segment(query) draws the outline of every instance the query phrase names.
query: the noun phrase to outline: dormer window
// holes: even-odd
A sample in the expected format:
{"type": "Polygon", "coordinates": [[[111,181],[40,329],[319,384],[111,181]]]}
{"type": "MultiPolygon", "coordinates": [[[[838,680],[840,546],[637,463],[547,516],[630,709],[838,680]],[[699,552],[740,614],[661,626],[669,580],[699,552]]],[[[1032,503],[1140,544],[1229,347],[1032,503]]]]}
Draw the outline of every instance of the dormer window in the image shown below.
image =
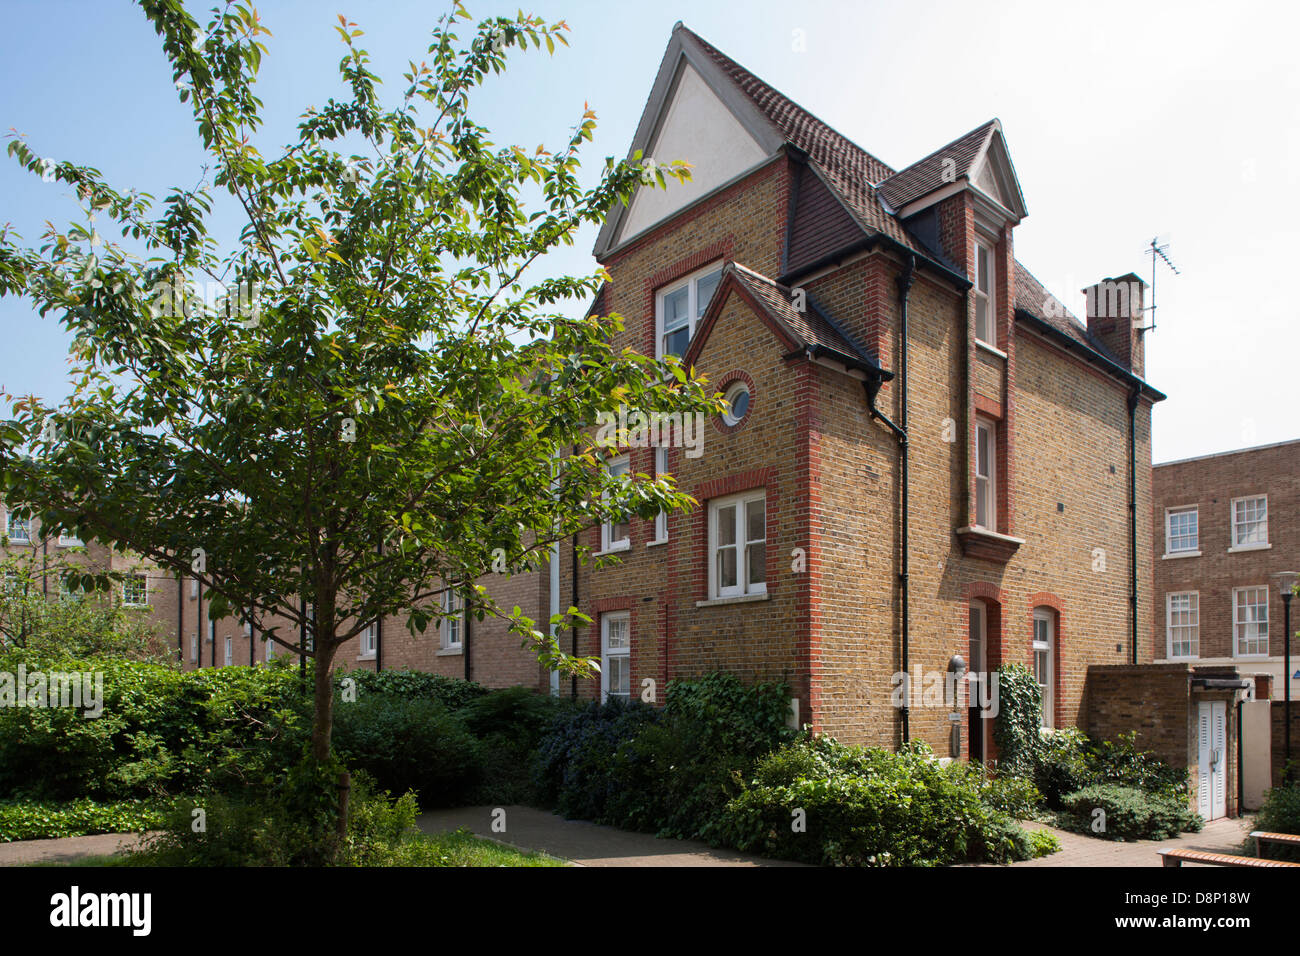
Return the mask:
{"type": "Polygon", "coordinates": [[[974,288],[976,313],[975,324],[975,334],[977,341],[995,346],[996,326],[995,269],[995,259],[992,247],[982,242],[976,242],[975,282],[974,288]]]}
{"type": "Polygon", "coordinates": [[[700,318],[707,307],[721,279],[722,267],[719,262],[663,288],[657,296],[656,320],[657,330],[657,359],[669,355],[683,355],[695,333],[700,318]]]}

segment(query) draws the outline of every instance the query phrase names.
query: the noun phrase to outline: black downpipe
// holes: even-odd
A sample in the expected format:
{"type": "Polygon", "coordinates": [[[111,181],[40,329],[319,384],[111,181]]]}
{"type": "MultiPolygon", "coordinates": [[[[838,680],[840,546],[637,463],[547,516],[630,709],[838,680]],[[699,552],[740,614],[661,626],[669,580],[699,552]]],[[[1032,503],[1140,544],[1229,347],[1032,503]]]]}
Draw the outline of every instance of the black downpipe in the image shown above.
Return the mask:
{"type": "Polygon", "coordinates": [[[255,644],[255,628],[252,617],[252,611],[250,607],[247,612],[248,616],[246,622],[248,626],[249,652],[249,667],[255,666],[255,654],[254,650],[255,644]]]}
{"type": "Polygon", "coordinates": [[[202,669],[203,619],[203,588],[202,581],[198,579],[196,594],[197,605],[196,610],[196,659],[195,663],[196,669],[202,669]]]}
{"type": "Polygon", "coordinates": [[[1130,523],[1130,600],[1131,630],[1131,664],[1138,664],[1138,573],[1136,482],[1136,411],[1140,393],[1136,385],[1128,397],[1129,431],[1129,501],[1130,523]]]}
{"type": "MultiPolygon", "coordinates": [[[[905,272],[897,279],[900,308],[900,358],[897,379],[899,386],[899,423],[894,423],[876,408],[875,402],[881,383],[879,379],[869,379],[866,385],[871,417],[884,423],[898,438],[900,469],[900,570],[899,576],[901,621],[900,646],[900,665],[904,674],[909,673],[910,661],[909,515],[910,507],[908,415],[908,302],[916,265],[915,255],[908,255],[905,272]]],[[[900,711],[902,744],[910,741],[910,692],[900,711]]]]}
{"type": "MultiPolygon", "coordinates": [[[[383,619],[382,614],[376,618],[375,625],[375,643],[376,647],[375,668],[377,673],[382,671],[383,651],[383,640],[382,621],[383,619]]],[[[377,554],[382,556],[383,552],[383,545],[381,540],[377,546],[377,554]]]]}
{"type": "Polygon", "coordinates": [[[178,588],[178,605],[177,628],[178,656],[178,662],[183,668],[184,660],[183,629],[183,576],[178,570],[176,577],[178,588]]]}
{"type": "Polygon", "coordinates": [[[464,677],[466,681],[471,681],[471,624],[472,616],[468,612],[468,606],[462,601],[462,632],[464,677]]]}
{"type": "Polygon", "coordinates": [[[305,595],[300,595],[300,633],[299,638],[300,654],[299,671],[300,680],[305,686],[306,682],[306,604],[305,595]]]}

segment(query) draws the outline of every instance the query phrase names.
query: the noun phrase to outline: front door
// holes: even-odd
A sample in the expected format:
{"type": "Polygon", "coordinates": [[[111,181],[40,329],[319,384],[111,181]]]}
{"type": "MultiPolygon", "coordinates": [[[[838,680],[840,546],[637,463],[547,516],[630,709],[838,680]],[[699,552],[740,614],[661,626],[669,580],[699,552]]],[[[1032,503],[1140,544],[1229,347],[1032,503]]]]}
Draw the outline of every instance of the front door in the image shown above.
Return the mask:
{"type": "Polygon", "coordinates": [[[1226,815],[1226,701],[1203,702],[1198,705],[1198,813],[1207,820],[1215,819],[1226,815]]]}

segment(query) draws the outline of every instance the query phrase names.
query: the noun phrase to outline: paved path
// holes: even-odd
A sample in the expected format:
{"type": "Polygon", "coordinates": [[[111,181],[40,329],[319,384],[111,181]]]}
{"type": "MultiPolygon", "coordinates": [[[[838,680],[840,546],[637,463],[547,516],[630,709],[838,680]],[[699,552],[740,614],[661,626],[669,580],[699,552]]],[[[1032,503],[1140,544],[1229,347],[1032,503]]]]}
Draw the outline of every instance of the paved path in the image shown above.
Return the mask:
{"type": "Polygon", "coordinates": [[[1099,839],[1034,823],[1024,823],[1025,828],[1048,829],[1056,835],[1063,849],[1059,852],[1039,859],[1010,864],[1014,866],[1073,867],[1161,867],[1162,863],[1158,848],[1181,848],[1235,854],[1251,830],[1252,817],[1237,819],[1222,818],[1207,823],[1200,833],[1184,834],[1177,839],[1162,841],[1117,842],[1099,839]]]}
{"type": "Polygon", "coordinates": [[[430,812],[421,815],[416,822],[424,832],[443,832],[465,827],[477,835],[507,843],[522,849],[539,850],[583,866],[695,867],[700,866],[794,866],[798,864],[712,848],[703,842],[665,839],[583,821],[567,820],[556,814],[520,805],[505,806],[505,832],[493,832],[492,825],[494,807],[484,806],[430,812]]]}
{"type": "Polygon", "coordinates": [[[54,839],[42,839],[4,843],[0,843],[0,866],[15,866],[36,863],[68,863],[94,856],[113,855],[124,849],[135,845],[139,838],[139,834],[130,833],[126,834],[104,834],[54,839]]]}

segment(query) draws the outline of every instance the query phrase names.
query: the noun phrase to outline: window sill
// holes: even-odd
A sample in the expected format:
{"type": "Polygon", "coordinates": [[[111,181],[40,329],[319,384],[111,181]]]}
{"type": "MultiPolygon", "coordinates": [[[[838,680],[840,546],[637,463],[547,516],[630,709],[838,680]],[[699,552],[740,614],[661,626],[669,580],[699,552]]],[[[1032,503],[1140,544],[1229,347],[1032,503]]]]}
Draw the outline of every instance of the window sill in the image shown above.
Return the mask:
{"type": "Polygon", "coordinates": [[[1199,549],[1195,551],[1185,551],[1166,553],[1162,556],[1162,560],[1166,560],[1186,558],[1202,557],[1202,553],[1199,549]]]}
{"type": "Polygon", "coordinates": [[[987,352],[1004,360],[1008,360],[1008,354],[988,343],[976,338],[975,342],[977,349],[987,352]]]}
{"type": "Polygon", "coordinates": [[[441,648],[436,652],[436,656],[459,656],[463,654],[463,649],[461,645],[457,645],[452,647],[441,648]]]}
{"type": "Polygon", "coordinates": [[[956,529],[955,533],[961,541],[964,555],[1004,564],[1008,562],[1025,540],[999,533],[980,527],[966,526],[956,529]]]}
{"type": "Polygon", "coordinates": [[[367,654],[362,653],[358,655],[356,659],[359,661],[373,661],[376,659],[377,655],[373,653],[367,654]]]}
{"type": "Polygon", "coordinates": [[[626,552],[631,551],[631,545],[630,541],[626,541],[596,552],[592,556],[597,557],[626,552]]]}
{"type": "Polygon", "coordinates": [[[1265,543],[1263,544],[1255,544],[1229,547],[1228,553],[1237,553],[1268,550],[1272,548],[1272,543],[1265,543]]]}
{"type": "Polygon", "coordinates": [[[654,547],[664,545],[668,543],[668,538],[663,539],[650,541],[645,544],[645,548],[654,547]]]}
{"type": "Polygon", "coordinates": [[[732,605],[770,600],[767,592],[757,594],[708,599],[696,602],[695,607],[701,608],[732,605]]]}

